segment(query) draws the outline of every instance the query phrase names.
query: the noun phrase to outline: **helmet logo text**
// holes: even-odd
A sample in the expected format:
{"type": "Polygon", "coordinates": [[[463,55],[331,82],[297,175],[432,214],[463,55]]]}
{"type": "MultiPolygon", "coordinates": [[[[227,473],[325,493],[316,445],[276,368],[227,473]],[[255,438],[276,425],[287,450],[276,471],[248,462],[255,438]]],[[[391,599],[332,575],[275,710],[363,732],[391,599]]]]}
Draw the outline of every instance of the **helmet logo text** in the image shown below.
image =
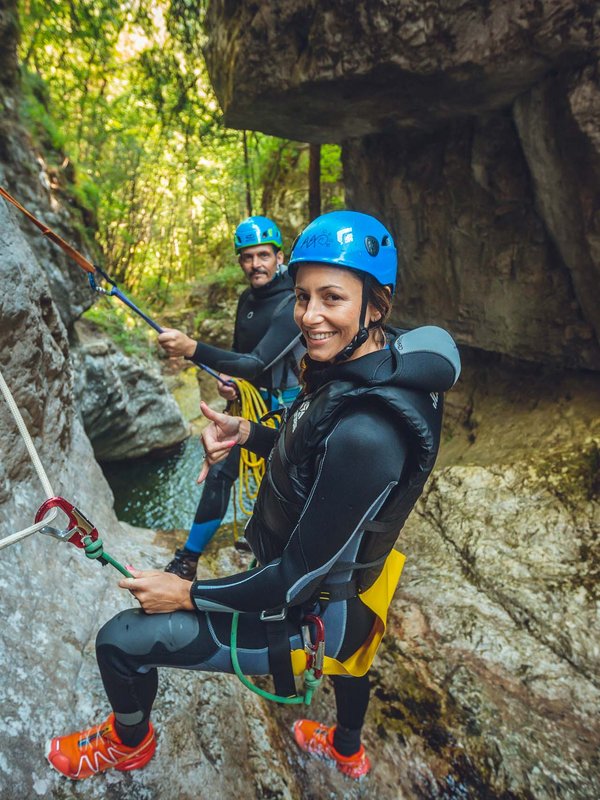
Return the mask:
{"type": "Polygon", "coordinates": [[[299,248],[324,247],[330,247],[331,243],[330,238],[328,233],[321,233],[307,236],[299,242],[299,248]]]}

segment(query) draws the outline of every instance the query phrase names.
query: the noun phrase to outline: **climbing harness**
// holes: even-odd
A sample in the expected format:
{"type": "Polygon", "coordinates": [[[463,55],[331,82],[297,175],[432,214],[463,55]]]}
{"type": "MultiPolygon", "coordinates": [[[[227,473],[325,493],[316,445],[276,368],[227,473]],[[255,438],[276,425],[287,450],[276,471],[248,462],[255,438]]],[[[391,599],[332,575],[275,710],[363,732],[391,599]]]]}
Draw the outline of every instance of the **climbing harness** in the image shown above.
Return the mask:
{"type": "Polygon", "coordinates": [[[62,510],[68,517],[68,528],[64,530],[59,530],[53,527],[46,525],[39,531],[43,534],[48,535],[61,541],[66,541],[83,550],[88,558],[99,561],[103,566],[110,564],[126,577],[134,577],[126,568],[104,550],[102,540],[99,536],[97,529],[77,507],[62,497],[50,497],[40,506],[35,516],[36,523],[44,520],[48,511],[55,508],[62,510]]]}
{"type": "MultiPolygon", "coordinates": [[[[230,654],[234,672],[243,685],[262,698],[275,702],[288,705],[310,704],[322,680],[325,655],[325,630],[323,621],[317,614],[310,613],[303,616],[301,629],[304,643],[304,651],[294,651],[294,659],[292,655],[286,625],[287,607],[274,612],[262,611],[260,620],[267,625],[267,635],[269,651],[269,666],[275,685],[275,694],[264,690],[252,683],[243,673],[240,666],[237,651],[237,636],[240,612],[233,612],[230,642],[230,654]],[[295,687],[294,674],[303,673],[304,693],[298,694],[295,687]],[[315,630],[314,640],[311,639],[310,628],[311,624],[315,630]]],[[[248,568],[252,569],[257,565],[254,558],[248,568]]]]}
{"type": "MultiPolygon", "coordinates": [[[[304,617],[306,633],[305,645],[306,665],[303,673],[304,693],[285,696],[266,691],[252,683],[243,673],[240,666],[237,653],[237,634],[239,619],[239,612],[234,612],[232,622],[230,646],[231,659],[234,671],[239,680],[254,693],[265,699],[282,704],[293,705],[310,705],[314,695],[321,683],[323,674],[322,666],[324,651],[324,629],[322,620],[314,615],[308,615],[304,617]],[[308,623],[313,621],[318,618],[321,627],[317,627],[317,635],[314,642],[310,641],[310,635],[308,631],[308,623]]],[[[287,647],[287,658],[290,659],[289,640],[286,635],[287,647]]]]}

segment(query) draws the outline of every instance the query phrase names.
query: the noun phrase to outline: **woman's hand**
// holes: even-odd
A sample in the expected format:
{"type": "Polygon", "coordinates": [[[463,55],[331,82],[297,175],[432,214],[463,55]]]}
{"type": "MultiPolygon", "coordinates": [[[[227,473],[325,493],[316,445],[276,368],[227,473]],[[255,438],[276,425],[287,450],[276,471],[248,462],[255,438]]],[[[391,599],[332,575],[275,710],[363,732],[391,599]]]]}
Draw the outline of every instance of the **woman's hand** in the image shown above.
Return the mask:
{"type": "Polygon", "coordinates": [[[196,342],[181,331],[175,329],[165,328],[162,333],[158,335],[158,342],[169,355],[173,357],[186,357],[190,358],[194,355],[196,348],[196,342]]]}
{"type": "Polygon", "coordinates": [[[118,584],[120,588],[128,589],[136,598],[145,612],[149,614],[173,612],[179,610],[194,610],[190,594],[190,581],[185,580],[174,574],[156,570],[137,570],[129,566],[129,570],[134,577],[121,579],[118,584]]]}
{"type": "MultiPolygon", "coordinates": [[[[220,396],[229,402],[233,401],[237,398],[238,394],[235,384],[225,384],[218,380],[217,384],[217,388],[220,396]]],[[[231,376],[222,373],[218,376],[224,381],[231,381],[231,376]]]]}
{"type": "Polygon", "coordinates": [[[221,413],[213,410],[206,403],[200,402],[201,413],[211,422],[202,432],[201,437],[205,452],[205,456],[200,474],[197,480],[198,485],[202,483],[208,474],[210,466],[226,458],[233,446],[246,443],[250,429],[248,420],[242,418],[221,413]]]}

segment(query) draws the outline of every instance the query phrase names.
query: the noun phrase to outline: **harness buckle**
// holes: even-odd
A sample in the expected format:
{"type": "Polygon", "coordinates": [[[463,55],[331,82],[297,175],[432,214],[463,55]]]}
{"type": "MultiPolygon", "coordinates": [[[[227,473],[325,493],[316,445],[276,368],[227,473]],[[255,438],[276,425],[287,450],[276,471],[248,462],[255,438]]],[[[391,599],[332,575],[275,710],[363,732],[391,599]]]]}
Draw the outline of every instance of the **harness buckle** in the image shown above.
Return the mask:
{"type": "Polygon", "coordinates": [[[77,507],[62,497],[54,497],[46,500],[38,509],[35,516],[35,523],[40,522],[52,508],[59,508],[68,516],[68,527],[64,530],[59,530],[50,526],[42,527],[41,532],[54,538],[68,542],[81,549],[85,549],[86,545],[97,540],[99,535],[96,528],[77,507]]]}
{"type": "Polygon", "coordinates": [[[325,653],[325,629],[323,621],[320,616],[313,614],[306,614],[303,619],[302,632],[304,643],[304,649],[308,658],[307,669],[312,669],[316,678],[320,678],[323,674],[324,659],[325,653]],[[311,640],[309,624],[315,625],[315,641],[311,640]]]}
{"type": "Polygon", "coordinates": [[[285,620],[287,616],[287,607],[283,606],[280,610],[263,610],[260,614],[260,620],[263,622],[280,622],[285,620]]]}

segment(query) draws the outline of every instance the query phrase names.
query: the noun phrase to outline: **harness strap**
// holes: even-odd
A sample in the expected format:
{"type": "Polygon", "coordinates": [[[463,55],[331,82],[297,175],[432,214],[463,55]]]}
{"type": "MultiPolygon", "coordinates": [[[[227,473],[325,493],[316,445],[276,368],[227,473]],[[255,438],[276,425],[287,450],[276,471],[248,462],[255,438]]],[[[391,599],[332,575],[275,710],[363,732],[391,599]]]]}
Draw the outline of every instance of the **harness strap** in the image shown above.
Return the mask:
{"type": "Polygon", "coordinates": [[[356,562],[352,561],[348,562],[336,562],[328,574],[334,574],[351,570],[363,570],[370,569],[377,566],[383,565],[388,555],[388,552],[382,556],[370,562],[356,562]]]}
{"type": "Polygon", "coordinates": [[[399,529],[399,522],[393,519],[386,521],[370,520],[364,523],[363,530],[379,533],[383,533],[392,532],[399,529]]]}
{"type": "Polygon", "coordinates": [[[320,603],[322,606],[331,602],[335,602],[347,600],[357,596],[358,592],[358,581],[354,578],[353,580],[341,583],[326,583],[321,585],[317,593],[313,596],[312,601],[320,603]]]}
{"type": "MultiPolygon", "coordinates": [[[[322,605],[332,602],[336,602],[351,599],[359,594],[359,583],[358,579],[354,578],[342,583],[324,583],[320,585],[318,591],[311,597],[312,602],[318,602],[322,605]]],[[[379,566],[384,564],[389,554],[386,554],[370,562],[336,562],[330,571],[330,575],[335,573],[359,570],[364,570],[379,566]]]]}
{"type": "Polygon", "coordinates": [[[269,667],[274,683],[275,694],[284,697],[291,697],[296,695],[296,687],[292,668],[290,643],[286,618],[272,619],[261,617],[266,626],[269,659],[269,667]]]}

